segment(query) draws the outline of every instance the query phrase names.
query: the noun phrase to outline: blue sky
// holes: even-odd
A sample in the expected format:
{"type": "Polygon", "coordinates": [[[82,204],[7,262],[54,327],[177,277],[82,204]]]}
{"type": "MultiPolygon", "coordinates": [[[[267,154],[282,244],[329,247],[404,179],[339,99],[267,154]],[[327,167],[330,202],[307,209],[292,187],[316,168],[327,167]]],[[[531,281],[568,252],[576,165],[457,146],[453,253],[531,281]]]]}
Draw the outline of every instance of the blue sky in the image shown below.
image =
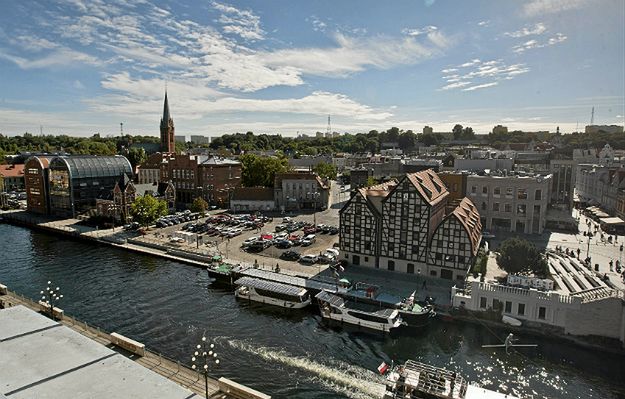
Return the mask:
{"type": "Polygon", "coordinates": [[[70,135],[118,134],[121,121],[126,133],[157,135],[166,84],[177,135],[203,134],[213,136],[236,132],[279,133],[290,136],[326,130],[327,116],[331,114],[333,130],[354,133],[395,126],[420,132],[425,124],[437,131],[449,131],[455,123],[472,126],[479,133],[487,133],[496,124],[529,131],[545,130],[569,132],[588,124],[593,105],[597,124],[623,124],[625,88],[625,2],[618,0],[439,1],[294,1],[288,0],[220,2],[214,1],[158,2],[147,0],[65,0],[61,1],[4,2],[0,23],[0,133],[12,135],[28,131],[70,135]]]}

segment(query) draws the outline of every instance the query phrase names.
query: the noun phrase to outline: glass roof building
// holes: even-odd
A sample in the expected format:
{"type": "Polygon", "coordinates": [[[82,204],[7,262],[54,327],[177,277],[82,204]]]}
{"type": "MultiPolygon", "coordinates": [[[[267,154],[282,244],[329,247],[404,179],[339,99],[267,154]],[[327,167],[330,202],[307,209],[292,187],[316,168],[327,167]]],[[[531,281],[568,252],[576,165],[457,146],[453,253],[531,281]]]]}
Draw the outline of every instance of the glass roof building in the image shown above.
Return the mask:
{"type": "Polygon", "coordinates": [[[50,211],[51,215],[63,217],[74,217],[95,207],[95,199],[109,195],[116,183],[124,174],[132,177],[132,168],[130,162],[123,156],[102,156],[80,155],[78,156],[57,156],[50,161],[49,168],[50,211]]]}

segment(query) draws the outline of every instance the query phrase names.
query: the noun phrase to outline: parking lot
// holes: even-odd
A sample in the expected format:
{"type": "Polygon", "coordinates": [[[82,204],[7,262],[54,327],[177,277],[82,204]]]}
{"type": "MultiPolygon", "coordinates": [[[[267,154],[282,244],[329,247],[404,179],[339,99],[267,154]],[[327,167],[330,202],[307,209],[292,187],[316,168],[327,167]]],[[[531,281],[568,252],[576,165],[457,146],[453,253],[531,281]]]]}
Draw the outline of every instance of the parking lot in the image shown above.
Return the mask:
{"type": "Polygon", "coordinates": [[[194,214],[188,213],[169,217],[171,223],[158,223],[159,227],[148,232],[148,237],[181,249],[196,250],[203,250],[220,255],[232,262],[251,264],[256,264],[260,267],[294,271],[312,274],[325,270],[329,264],[336,262],[337,251],[331,250],[338,241],[338,217],[331,217],[336,212],[330,210],[314,214],[273,217],[264,217],[249,215],[230,215],[225,212],[194,219],[194,214]],[[337,223],[332,225],[323,224],[333,221],[337,223]],[[172,223],[172,219],[177,219],[177,224],[172,223]],[[284,255],[285,251],[289,256],[284,255]]]}

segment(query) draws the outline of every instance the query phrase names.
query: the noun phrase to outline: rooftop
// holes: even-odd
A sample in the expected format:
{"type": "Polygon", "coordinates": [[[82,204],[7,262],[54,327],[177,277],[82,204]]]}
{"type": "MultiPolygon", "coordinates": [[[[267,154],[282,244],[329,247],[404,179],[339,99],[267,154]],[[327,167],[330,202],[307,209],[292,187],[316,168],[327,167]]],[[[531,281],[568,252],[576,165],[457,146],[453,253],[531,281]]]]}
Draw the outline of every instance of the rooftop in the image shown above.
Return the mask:
{"type": "Polygon", "coordinates": [[[0,310],[0,354],[0,397],[4,395],[13,398],[83,399],[134,398],[169,398],[173,399],[200,398],[191,391],[186,389],[102,345],[57,322],[51,320],[23,306],[16,306],[11,308],[0,310]]]}
{"type": "Polygon", "coordinates": [[[0,165],[0,175],[6,178],[7,177],[19,177],[24,175],[24,164],[14,164],[10,165],[0,165]]]}

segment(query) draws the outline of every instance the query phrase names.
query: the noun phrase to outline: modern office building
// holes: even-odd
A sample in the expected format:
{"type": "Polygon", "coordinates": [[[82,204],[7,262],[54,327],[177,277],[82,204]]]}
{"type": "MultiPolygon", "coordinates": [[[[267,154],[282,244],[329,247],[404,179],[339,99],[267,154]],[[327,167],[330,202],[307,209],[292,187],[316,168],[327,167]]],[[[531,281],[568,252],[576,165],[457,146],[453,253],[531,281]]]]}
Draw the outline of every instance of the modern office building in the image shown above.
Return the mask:
{"type": "Polygon", "coordinates": [[[120,178],[125,174],[132,177],[132,168],[130,163],[124,156],[92,156],[83,155],[79,156],[60,156],[52,158],[49,163],[49,189],[50,215],[62,217],[75,217],[79,214],[95,207],[96,199],[102,197],[113,189],[120,178]]]}

